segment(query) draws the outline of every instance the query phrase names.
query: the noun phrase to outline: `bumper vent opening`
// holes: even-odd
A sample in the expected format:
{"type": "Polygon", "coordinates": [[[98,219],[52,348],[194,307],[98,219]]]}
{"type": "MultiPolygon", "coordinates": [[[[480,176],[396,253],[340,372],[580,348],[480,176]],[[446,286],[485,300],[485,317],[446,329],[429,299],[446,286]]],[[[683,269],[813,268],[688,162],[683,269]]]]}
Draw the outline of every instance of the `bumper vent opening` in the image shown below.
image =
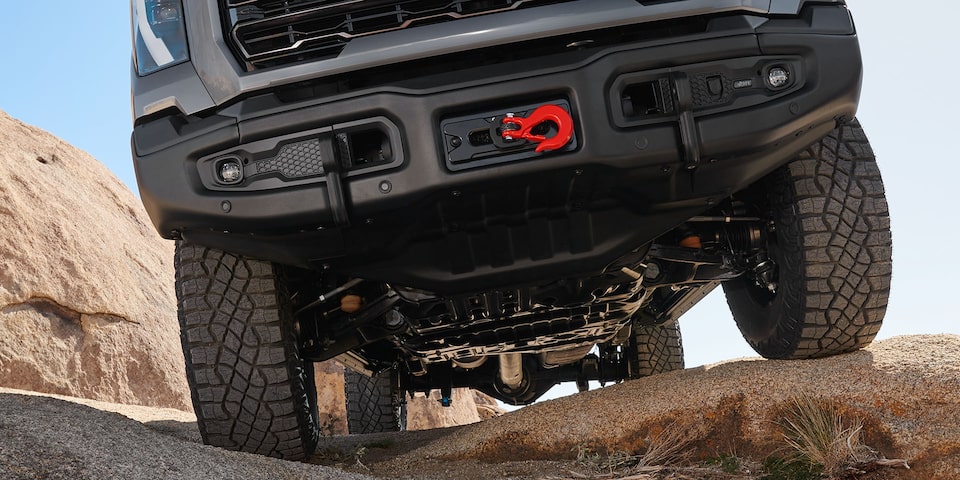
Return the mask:
{"type": "Polygon", "coordinates": [[[368,128],[349,132],[336,133],[336,146],[341,164],[347,171],[376,165],[387,164],[393,161],[392,145],[388,134],[377,128],[368,128]]]}
{"type": "Polygon", "coordinates": [[[660,79],[628,85],[621,92],[621,101],[624,117],[628,119],[640,119],[674,113],[672,98],[669,81],[665,79],[660,79]]]}

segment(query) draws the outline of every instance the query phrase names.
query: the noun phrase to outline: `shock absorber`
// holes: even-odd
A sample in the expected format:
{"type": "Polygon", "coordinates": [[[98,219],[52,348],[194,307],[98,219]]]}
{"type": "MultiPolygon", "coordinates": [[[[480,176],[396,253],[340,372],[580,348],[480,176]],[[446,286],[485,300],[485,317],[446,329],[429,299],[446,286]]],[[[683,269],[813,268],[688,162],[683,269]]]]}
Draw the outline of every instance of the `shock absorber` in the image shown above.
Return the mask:
{"type": "Polygon", "coordinates": [[[690,228],[680,227],[681,238],[680,245],[690,248],[697,248],[697,243],[704,245],[708,244],[732,253],[747,253],[762,248],[765,244],[764,230],[761,219],[757,218],[718,217],[695,217],[689,220],[689,224],[695,224],[697,233],[695,237],[690,228]]]}
{"type": "Polygon", "coordinates": [[[765,243],[763,229],[756,223],[743,223],[728,225],[722,229],[727,239],[727,246],[734,252],[749,252],[763,247],[765,243]]]}

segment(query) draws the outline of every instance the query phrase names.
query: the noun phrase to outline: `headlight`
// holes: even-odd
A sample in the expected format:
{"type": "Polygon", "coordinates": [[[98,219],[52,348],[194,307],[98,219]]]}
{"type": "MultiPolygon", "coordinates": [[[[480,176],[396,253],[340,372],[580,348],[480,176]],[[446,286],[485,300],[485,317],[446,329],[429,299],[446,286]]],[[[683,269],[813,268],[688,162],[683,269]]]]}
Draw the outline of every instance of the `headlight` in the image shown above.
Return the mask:
{"type": "Polygon", "coordinates": [[[188,59],[188,53],[182,0],[132,0],[132,21],[135,61],[138,74],[142,76],[152,73],[162,68],[184,62],[188,59]]]}

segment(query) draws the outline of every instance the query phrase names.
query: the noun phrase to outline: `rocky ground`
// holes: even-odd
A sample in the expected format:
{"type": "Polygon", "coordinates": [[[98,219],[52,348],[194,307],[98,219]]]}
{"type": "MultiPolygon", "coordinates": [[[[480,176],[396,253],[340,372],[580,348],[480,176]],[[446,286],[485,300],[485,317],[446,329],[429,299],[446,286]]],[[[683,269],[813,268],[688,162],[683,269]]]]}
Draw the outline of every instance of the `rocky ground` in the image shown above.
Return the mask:
{"type": "Polygon", "coordinates": [[[191,416],[180,411],[119,406],[86,401],[82,404],[46,397],[30,397],[8,390],[0,392],[0,478],[334,478],[487,479],[622,478],[649,479],[762,479],[760,462],[769,455],[786,455],[778,418],[798,392],[839,406],[843,417],[863,421],[863,442],[887,459],[906,459],[911,470],[886,468],[853,479],[960,479],[960,336],[901,337],[880,342],[864,351],[828,359],[790,362],[753,360],[731,362],[632,381],[579,395],[537,404],[484,422],[461,427],[396,434],[328,437],[307,464],[280,461],[201,446],[191,416]],[[640,454],[668,438],[680,448],[662,464],[628,467],[616,462],[640,454]],[[736,469],[707,464],[707,459],[735,459],[736,469]]]}
{"type": "Polygon", "coordinates": [[[201,445],[190,416],[176,410],[164,410],[90,402],[83,404],[56,398],[22,395],[5,389],[0,396],[0,460],[0,479],[172,479],[354,479],[369,478],[331,468],[277,460],[258,456],[225,451],[201,445]],[[139,419],[135,420],[114,412],[118,411],[139,419]]]}

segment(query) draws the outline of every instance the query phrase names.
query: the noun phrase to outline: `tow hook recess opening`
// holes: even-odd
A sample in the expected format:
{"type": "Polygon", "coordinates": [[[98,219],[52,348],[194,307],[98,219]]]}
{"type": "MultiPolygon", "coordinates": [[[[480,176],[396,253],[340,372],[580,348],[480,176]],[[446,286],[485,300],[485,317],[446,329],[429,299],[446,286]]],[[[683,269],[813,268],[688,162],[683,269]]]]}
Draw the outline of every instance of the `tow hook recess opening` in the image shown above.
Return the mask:
{"type": "Polygon", "coordinates": [[[524,140],[539,144],[535,151],[539,153],[563,149],[572,139],[574,130],[572,116],[560,106],[548,104],[537,108],[528,117],[518,117],[509,112],[502,121],[501,137],[506,141],[524,140]],[[549,138],[539,133],[538,128],[546,123],[553,123],[556,127],[557,133],[549,138]]]}
{"type": "Polygon", "coordinates": [[[443,139],[441,147],[445,152],[447,169],[457,171],[493,165],[540,158],[548,151],[558,153],[575,151],[579,146],[574,120],[573,109],[568,100],[560,98],[552,98],[528,104],[498,105],[498,108],[484,110],[480,108],[456,117],[442,119],[440,123],[440,133],[443,139]],[[507,113],[512,113],[513,117],[507,117],[507,113]]]}

